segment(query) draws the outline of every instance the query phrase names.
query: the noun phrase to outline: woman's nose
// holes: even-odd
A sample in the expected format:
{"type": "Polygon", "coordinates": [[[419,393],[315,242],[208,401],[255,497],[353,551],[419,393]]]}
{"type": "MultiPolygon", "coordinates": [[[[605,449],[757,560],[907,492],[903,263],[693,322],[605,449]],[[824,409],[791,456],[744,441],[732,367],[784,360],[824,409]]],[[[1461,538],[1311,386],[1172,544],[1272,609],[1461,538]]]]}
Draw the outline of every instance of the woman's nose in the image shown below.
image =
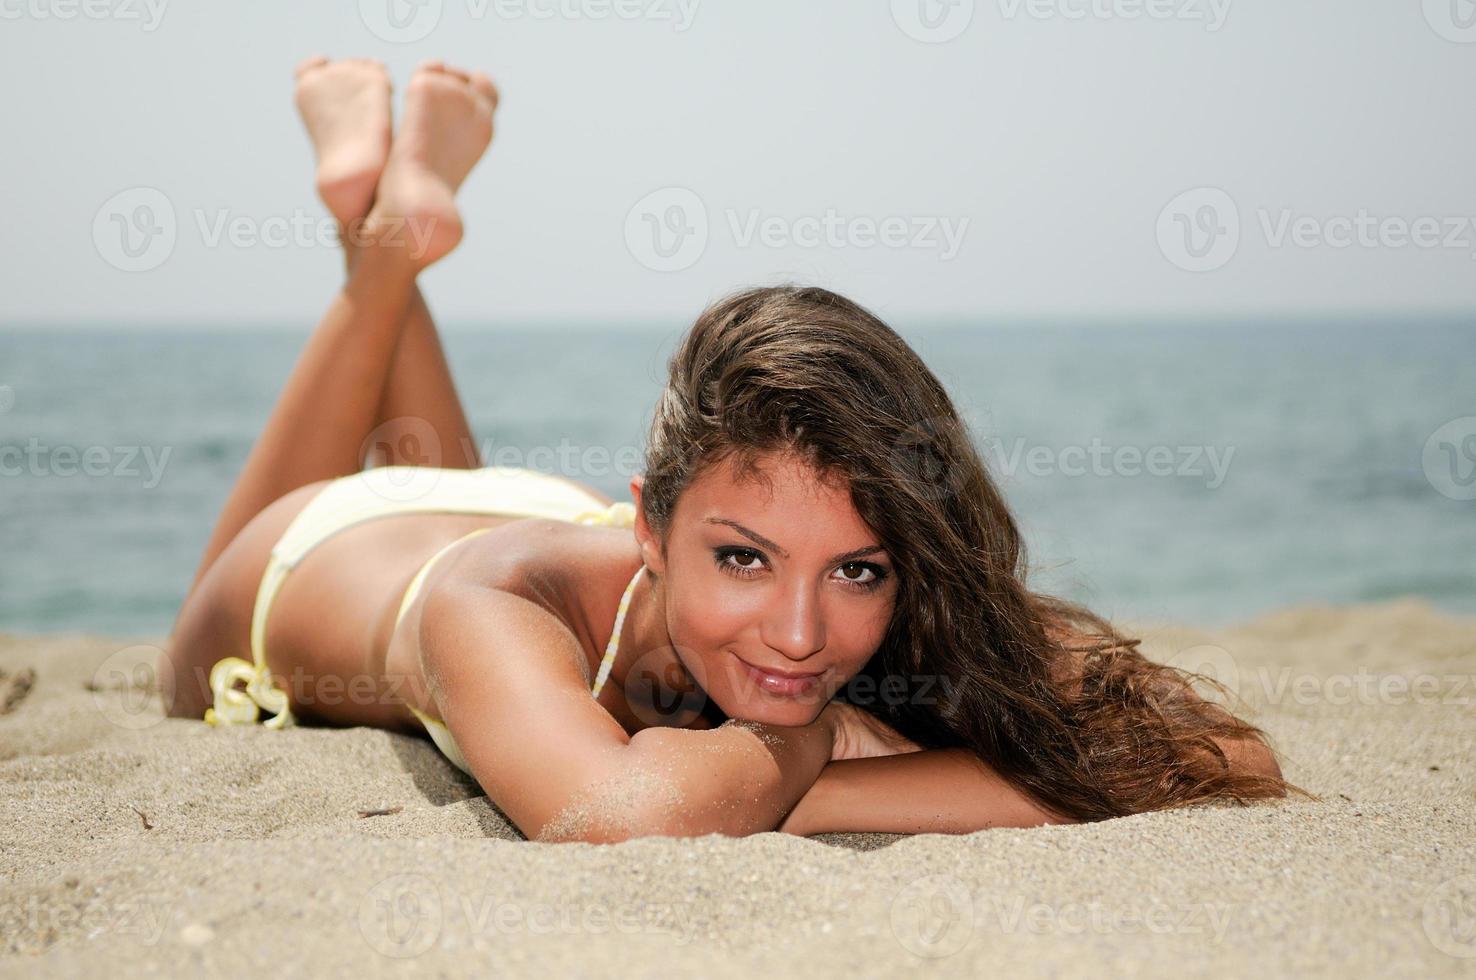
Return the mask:
{"type": "Polygon", "coordinates": [[[791,660],[803,660],[824,647],[826,635],[822,603],[814,584],[797,580],[789,583],[781,583],[775,590],[766,613],[761,633],[764,642],[791,660]]]}

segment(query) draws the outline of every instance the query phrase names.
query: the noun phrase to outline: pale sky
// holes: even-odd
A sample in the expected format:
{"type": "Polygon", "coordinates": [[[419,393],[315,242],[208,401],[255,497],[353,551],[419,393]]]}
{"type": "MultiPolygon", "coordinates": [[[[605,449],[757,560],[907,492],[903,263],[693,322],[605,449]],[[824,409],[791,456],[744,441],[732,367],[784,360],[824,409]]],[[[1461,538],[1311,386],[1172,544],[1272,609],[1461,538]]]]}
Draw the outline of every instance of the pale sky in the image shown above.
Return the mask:
{"type": "Polygon", "coordinates": [[[324,213],[312,195],[310,149],[290,103],[292,65],[311,52],[384,58],[399,84],[427,56],[488,70],[503,90],[496,142],[461,194],[469,234],[461,249],[425,277],[426,293],[442,319],[492,324],[529,318],[687,321],[710,299],[740,285],[796,279],[837,289],[891,317],[969,319],[1052,316],[1216,318],[1268,313],[1476,311],[1476,146],[1468,103],[1476,85],[1476,6],[1469,0],[778,0],[265,0],[0,0],[0,78],[5,82],[0,322],[314,322],[337,285],[340,259],[314,232],[324,213]]]}

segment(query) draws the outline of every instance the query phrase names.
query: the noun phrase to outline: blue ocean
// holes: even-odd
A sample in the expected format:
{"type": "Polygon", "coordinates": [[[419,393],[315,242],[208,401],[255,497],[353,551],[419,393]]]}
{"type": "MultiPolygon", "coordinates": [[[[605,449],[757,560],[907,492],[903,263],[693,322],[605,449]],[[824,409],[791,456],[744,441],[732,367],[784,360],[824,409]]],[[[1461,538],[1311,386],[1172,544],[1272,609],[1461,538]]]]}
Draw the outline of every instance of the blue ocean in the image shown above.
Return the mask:
{"type": "MultiPolygon", "coordinates": [[[[1450,611],[1476,612],[1476,321],[1392,318],[1198,323],[893,324],[944,380],[1026,532],[1035,588],[1085,602],[1107,616],[1223,625],[1290,604],[1363,602],[1416,595],[1450,611]]],[[[307,334],[283,327],[137,328],[31,326],[0,328],[0,631],[87,631],[151,637],[167,634],[218,510],[307,334]]],[[[444,343],[485,459],[574,476],[625,500],[669,354],[684,325],[482,327],[465,323],[446,330],[444,343]]]]}

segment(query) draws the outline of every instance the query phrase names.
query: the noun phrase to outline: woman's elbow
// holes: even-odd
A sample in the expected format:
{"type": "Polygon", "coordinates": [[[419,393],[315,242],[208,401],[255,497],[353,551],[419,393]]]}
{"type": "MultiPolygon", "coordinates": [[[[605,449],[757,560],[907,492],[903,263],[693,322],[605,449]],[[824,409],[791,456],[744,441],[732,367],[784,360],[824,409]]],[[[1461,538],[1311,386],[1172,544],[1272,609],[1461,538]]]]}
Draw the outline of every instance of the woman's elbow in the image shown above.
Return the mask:
{"type": "Polygon", "coordinates": [[[1273,749],[1257,737],[1237,740],[1225,741],[1216,740],[1224,752],[1232,770],[1240,774],[1283,779],[1282,772],[1273,749]]]}
{"type": "Polygon", "coordinates": [[[617,804],[607,798],[568,804],[528,835],[532,841],[547,843],[572,843],[613,844],[646,837],[700,836],[705,831],[691,827],[691,822],[670,806],[647,800],[631,803],[617,804]]]}
{"type": "Polygon", "coordinates": [[[540,829],[532,839],[541,842],[578,842],[596,844],[614,844],[647,837],[686,838],[717,834],[727,836],[742,836],[720,822],[703,820],[700,815],[667,806],[642,805],[620,813],[606,813],[601,819],[554,819],[540,829]]]}
{"type": "Polygon", "coordinates": [[[629,819],[629,821],[617,821],[571,827],[551,824],[538,830],[530,839],[542,844],[621,844],[644,837],[701,837],[701,833],[676,822],[659,819],[629,819]]]}

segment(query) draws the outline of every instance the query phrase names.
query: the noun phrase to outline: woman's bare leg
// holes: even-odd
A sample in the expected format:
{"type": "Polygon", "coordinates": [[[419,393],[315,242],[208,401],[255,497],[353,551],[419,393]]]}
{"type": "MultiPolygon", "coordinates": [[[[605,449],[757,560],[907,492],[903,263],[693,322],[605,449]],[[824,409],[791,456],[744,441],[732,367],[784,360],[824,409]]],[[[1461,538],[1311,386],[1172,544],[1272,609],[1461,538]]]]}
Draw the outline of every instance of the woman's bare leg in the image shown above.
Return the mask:
{"type": "MultiPolygon", "coordinates": [[[[223,549],[256,514],[282,495],[308,483],[359,471],[365,437],[379,423],[393,367],[403,345],[410,380],[396,383],[398,405],[422,385],[442,372],[452,401],[456,400],[442,356],[428,362],[425,330],[435,331],[427,315],[417,317],[419,342],[404,346],[412,310],[425,311],[414,284],[418,272],[451,250],[460,241],[461,225],[453,195],[490,140],[495,91],[485,75],[466,76],[429,62],[418,69],[409,86],[404,125],[392,148],[366,221],[348,229],[356,243],[347,282],[307,344],[225,504],[192,585],[191,592],[223,549]]],[[[446,410],[443,392],[415,413],[446,410]]],[[[452,438],[471,440],[458,402],[455,409],[461,428],[452,438]]],[[[327,70],[306,62],[304,72],[327,70]]]]}
{"type": "MultiPolygon", "coordinates": [[[[338,223],[350,272],[357,252],[355,231],[367,215],[391,144],[390,81],[382,63],[366,59],[332,61],[314,56],[298,66],[295,102],[317,154],[317,190],[338,223]]],[[[435,324],[417,287],[394,354],[370,445],[363,448],[375,463],[470,468],[480,465],[467,417],[456,391],[435,324]]],[[[498,93],[486,75],[464,73],[434,61],[423,67],[443,71],[479,89],[497,107],[498,93]]]]}
{"type": "MultiPolygon", "coordinates": [[[[350,273],[358,250],[355,233],[369,211],[391,142],[390,81],[382,63],[366,59],[351,59],[331,63],[319,56],[299,64],[295,100],[318,157],[317,187],[324,202],[338,222],[350,273]]],[[[370,443],[361,449],[361,462],[475,468],[481,461],[431,313],[417,286],[395,350],[370,443]]],[[[431,61],[423,67],[443,71],[476,88],[496,106],[500,96],[486,75],[465,72],[431,61]]]]}
{"type": "Polygon", "coordinates": [[[482,463],[464,408],[455,387],[441,341],[428,308],[418,289],[414,291],[378,413],[377,441],[389,449],[386,462],[405,465],[434,465],[452,468],[478,468],[482,463]],[[426,434],[433,434],[433,441],[427,446],[426,434]]]}
{"type": "Polygon", "coordinates": [[[223,549],[257,513],[284,494],[311,482],[357,472],[359,444],[373,426],[394,350],[407,312],[416,271],[404,251],[367,247],[354,273],[332,303],[296,363],[218,518],[195,578],[196,584],[223,549]]]}

